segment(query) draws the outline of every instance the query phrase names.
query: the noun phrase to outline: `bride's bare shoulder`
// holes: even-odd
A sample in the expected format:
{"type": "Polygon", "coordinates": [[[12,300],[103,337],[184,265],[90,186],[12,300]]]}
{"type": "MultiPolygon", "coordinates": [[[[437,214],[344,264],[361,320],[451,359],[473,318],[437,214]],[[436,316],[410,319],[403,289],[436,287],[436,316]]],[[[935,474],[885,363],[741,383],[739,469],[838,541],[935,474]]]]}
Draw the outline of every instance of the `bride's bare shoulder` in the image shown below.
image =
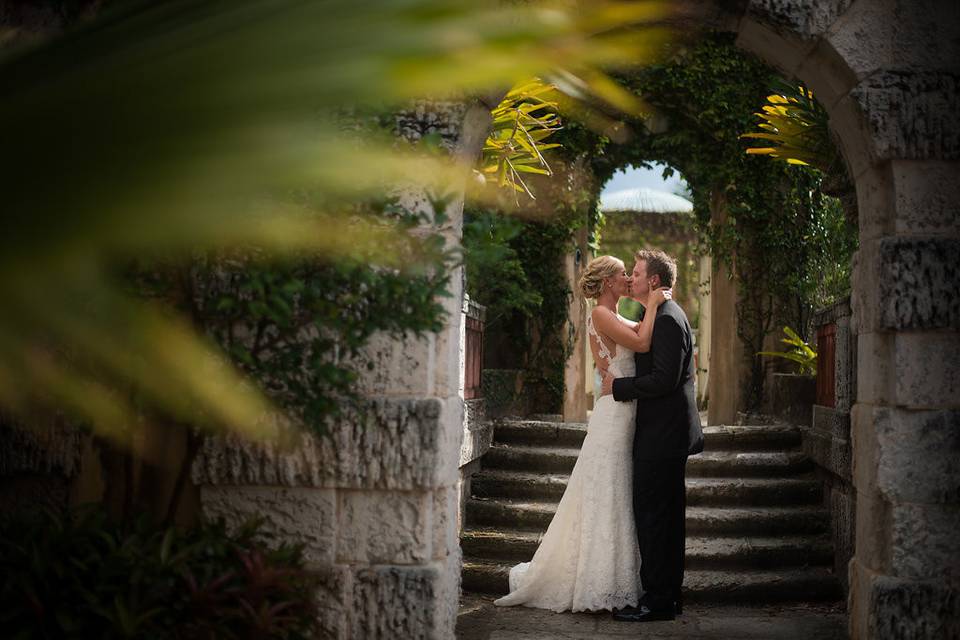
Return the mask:
{"type": "Polygon", "coordinates": [[[608,327],[610,323],[616,321],[616,316],[612,311],[603,306],[597,305],[591,310],[591,315],[594,325],[599,328],[608,327]]]}

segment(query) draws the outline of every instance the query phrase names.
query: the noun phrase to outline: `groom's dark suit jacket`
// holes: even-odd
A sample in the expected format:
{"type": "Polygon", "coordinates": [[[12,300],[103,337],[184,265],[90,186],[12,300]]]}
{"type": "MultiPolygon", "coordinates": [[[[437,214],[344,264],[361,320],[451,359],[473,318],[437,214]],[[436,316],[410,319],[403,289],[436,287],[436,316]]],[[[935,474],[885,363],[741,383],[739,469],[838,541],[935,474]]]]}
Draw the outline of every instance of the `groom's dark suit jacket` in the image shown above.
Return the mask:
{"type": "Polygon", "coordinates": [[[695,372],[692,331],[686,315],[678,304],[666,300],[657,310],[650,352],[635,354],[636,376],[631,378],[620,378],[613,381],[613,395],[616,401],[638,400],[633,454],[635,459],[651,459],[688,456],[703,451],[703,436],[695,393],[695,372]]]}

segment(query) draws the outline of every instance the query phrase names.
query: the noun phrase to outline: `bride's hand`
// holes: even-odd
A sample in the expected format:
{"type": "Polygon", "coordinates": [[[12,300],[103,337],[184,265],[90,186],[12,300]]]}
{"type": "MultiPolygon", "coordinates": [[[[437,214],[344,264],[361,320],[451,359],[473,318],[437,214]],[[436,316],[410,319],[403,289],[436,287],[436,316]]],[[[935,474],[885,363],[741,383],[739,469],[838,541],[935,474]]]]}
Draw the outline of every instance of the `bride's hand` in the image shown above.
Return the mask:
{"type": "Polygon", "coordinates": [[[655,309],[667,300],[672,299],[672,289],[663,287],[649,291],[648,295],[646,307],[655,309]]]}

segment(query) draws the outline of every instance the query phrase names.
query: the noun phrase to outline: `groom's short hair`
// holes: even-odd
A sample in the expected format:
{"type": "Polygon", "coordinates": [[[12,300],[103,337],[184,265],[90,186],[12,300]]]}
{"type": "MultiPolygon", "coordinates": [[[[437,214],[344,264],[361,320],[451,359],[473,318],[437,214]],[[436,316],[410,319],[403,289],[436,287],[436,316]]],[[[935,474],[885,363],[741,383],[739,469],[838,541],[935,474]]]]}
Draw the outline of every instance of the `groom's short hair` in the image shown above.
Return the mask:
{"type": "Polygon", "coordinates": [[[675,260],[664,252],[659,250],[642,249],[636,252],[635,257],[637,261],[645,261],[647,266],[647,276],[658,275],[660,278],[660,286],[670,288],[674,286],[676,277],[677,269],[675,260]]]}

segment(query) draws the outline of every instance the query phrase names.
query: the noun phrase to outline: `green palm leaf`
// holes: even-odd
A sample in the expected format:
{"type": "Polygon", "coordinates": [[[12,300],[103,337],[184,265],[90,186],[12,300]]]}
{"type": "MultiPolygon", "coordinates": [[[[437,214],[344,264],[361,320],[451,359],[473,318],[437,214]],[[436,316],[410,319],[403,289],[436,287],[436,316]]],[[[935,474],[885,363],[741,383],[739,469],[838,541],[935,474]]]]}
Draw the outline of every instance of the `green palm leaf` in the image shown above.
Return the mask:
{"type": "Polygon", "coordinates": [[[364,253],[363,247],[382,245],[388,263],[391,230],[341,215],[329,204],[375,194],[389,185],[435,177],[441,182],[462,176],[464,169],[397,149],[395,143],[343,137],[343,114],[368,106],[383,110],[417,97],[459,97],[470,91],[515,85],[514,112],[494,115],[495,127],[513,122],[520,138],[495,136],[488,143],[502,184],[528,191],[518,174],[549,170],[523,158],[543,160],[544,138],[558,126],[545,86],[519,80],[550,73],[616,104],[631,104],[627,93],[612,86],[596,65],[642,61],[652,48],[656,33],[621,29],[661,18],[661,3],[487,4],[453,0],[392,0],[304,2],[297,0],[233,0],[228,3],[172,0],[120,4],[86,25],[40,46],[7,53],[0,61],[0,185],[5,233],[0,238],[0,292],[6,303],[0,323],[0,403],[25,413],[37,406],[61,407],[120,440],[135,423],[141,407],[128,400],[136,389],[139,401],[200,425],[235,429],[249,436],[266,435],[261,418],[270,408],[263,396],[183,321],[123,294],[107,267],[115,262],[165,252],[181,255],[200,249],[258,245],[268,254],[310,251],[327,260],[364,253]],[[320,195],[317,207],[306,207],[291,195],[307,190],[320,195]]]}

